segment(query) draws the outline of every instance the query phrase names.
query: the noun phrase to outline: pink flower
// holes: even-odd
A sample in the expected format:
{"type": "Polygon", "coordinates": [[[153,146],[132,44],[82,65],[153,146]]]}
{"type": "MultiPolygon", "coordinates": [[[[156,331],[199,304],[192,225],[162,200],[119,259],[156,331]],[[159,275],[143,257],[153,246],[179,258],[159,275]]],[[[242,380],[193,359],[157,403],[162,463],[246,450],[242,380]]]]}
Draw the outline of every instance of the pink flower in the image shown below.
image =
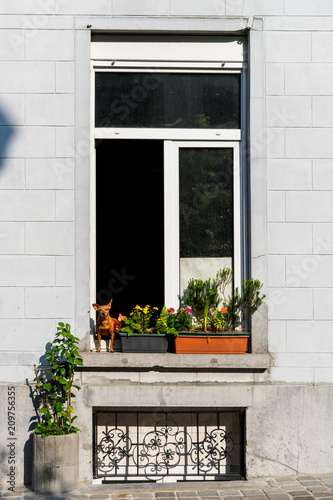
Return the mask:
{"type": "Polygon", "coordinates": [[[192,314],[192,312],[190,308],[188,307],[186,307],[185,310],[186,311],[190,314],[192,314]]]}
{"type": "Polygon", "coordinates": [[[118,321],[120,321],[120,322],[127,317],[125,316],[123,316],[123,315],[119,313],[118,317],[118,321]]]}
{"type": "Polygon", "coordinates": [[[172,308],[168,308],[167,311],[168,314],[174,314],[175,310],[175,309],[171,307],[172,308]]]}

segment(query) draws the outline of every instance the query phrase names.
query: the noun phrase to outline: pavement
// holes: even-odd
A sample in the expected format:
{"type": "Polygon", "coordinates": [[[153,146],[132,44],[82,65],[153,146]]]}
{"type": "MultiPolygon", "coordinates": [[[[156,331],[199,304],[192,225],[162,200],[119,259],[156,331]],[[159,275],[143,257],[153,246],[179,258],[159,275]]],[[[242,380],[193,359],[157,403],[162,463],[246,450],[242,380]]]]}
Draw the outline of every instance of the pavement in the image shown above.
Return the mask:
{"type": "Polygon", "coordinates": [[[328,475],[304,475],[263,478],[252,478],[245,481],[194,482],[176,483],[144,483],[104,485],[89,485],[81,484],[80,489],[70,494],[56,496],[37,494],[26,487],[15,487],[15,492],[10,492],[4,487],[0,488],[0,499],[25,500],[39,499],[74,500],[309,500],[314,499],[333,500],[333,474],[328,475]]]}

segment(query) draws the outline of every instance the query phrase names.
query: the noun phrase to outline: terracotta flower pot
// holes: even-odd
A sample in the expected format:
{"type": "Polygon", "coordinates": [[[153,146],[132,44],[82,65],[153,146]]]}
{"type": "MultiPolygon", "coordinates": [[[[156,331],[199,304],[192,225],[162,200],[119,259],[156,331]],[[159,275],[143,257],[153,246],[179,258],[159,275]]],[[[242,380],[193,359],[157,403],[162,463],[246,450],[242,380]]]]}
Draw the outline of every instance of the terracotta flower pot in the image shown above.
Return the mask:
{"type": "Polygon", "coordinates": [[[245,333],[229,334],[204,333],[180,332],[175,340],[175,353],[187,353],[194,354],[198,353],[219,354],[245,354],[248,342],[249,334],[245,333]]]}

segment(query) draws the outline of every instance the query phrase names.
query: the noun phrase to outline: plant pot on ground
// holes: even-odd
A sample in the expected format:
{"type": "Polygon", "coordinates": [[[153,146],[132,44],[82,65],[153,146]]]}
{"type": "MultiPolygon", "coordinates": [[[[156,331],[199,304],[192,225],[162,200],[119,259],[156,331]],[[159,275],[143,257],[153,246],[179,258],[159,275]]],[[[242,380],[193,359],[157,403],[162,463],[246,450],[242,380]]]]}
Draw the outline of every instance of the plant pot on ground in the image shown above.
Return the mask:
{"type": "Polygon", "coordinates": [[[73,415],[74,410],[72,404],[73,388],[81,389],[74,384],[74,374],[76,366],[82,366],[82,360],[78,350],[78,339],[71,334],[71,328],[69,324],[59,323],[55,337],[50,347],[46,352],[47,367],[34,367],[37,384],[37,393],[39,408],[39,421],[34,431],[33,442],[32,486],[35,492],[56,495],[76,490],[79,486],[79,442],[78,435],[79,429],[73,424],[77,417],[73,415]]]}

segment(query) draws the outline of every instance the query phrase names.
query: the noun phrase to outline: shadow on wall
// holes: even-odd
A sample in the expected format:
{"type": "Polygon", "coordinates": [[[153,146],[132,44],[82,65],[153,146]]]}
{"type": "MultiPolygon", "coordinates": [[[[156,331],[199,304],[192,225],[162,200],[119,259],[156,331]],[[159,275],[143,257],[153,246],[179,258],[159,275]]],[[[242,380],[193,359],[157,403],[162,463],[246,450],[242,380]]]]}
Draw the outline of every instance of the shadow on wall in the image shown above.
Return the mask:
{"type": "MultiPolygon", "coordinates": [[[[33,380],[26,379],[26,384],[29,388],[30,392],[31,405],[32,411],[32,415],[30,419],[30,423],[28,431],[29,433],[29,437],[24,446],[24,486],[31,487],[32,473],[33,447],[33,442],[32,435],[35,428],[37,424],[40,420],[39,409],[39,403],[40,399],[36,383],[36,379],[33,375],[33,380]]],[[[45,346],[45,353],[39,358],[39,363],[37,367],[38,370],[43,367],[43,368],[49,366],[49,364],[46,360],[47,355],[46,351],[51,348],[51,343],[47,343],[45,346]]]]}
{"type": "Polygon", "coordinates": [[[11,121],[9,115],[3,111],[0,106],[0,175],[4,165],[4,159],[7,153],[9,144],[13,137],[14,133],[14,128],[11,124],[11,121]]]}

